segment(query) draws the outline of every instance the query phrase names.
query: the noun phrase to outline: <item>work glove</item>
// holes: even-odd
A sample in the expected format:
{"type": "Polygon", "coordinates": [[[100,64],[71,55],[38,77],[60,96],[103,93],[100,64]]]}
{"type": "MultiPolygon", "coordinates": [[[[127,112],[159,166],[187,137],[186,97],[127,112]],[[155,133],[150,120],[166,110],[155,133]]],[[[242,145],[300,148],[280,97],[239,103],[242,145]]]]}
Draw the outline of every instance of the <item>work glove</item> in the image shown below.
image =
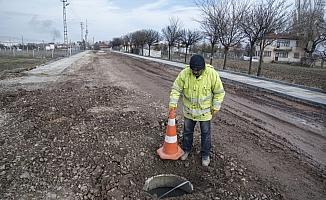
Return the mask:
{"type": "Polygon", "coordinates": [[[218,114],[217,113],[219,110],[215,108],[214,107],[211,111],[212,115],[218,114]]]}
{"type": "Polygon", "coordinates": [[[175,118],[176,114],[176,107],[169,107],[169,117],[171,118],[175,118]]]}

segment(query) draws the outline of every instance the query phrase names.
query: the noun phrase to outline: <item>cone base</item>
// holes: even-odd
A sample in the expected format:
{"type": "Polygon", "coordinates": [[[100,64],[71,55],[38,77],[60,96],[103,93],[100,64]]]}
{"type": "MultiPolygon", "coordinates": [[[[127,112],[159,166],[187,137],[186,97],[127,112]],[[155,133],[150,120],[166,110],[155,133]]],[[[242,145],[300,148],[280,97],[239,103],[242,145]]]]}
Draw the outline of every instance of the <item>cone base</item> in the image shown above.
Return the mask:
{"type": "Polygon", "coordinates": [[[177,152],[174,154],[168,154],[164,153],[163,148],[163,146],[157,150],[157,152],[161,159],[166,160],[178,160],[184,153],[184,152],[178,145],[177,149],[177,152]]]}

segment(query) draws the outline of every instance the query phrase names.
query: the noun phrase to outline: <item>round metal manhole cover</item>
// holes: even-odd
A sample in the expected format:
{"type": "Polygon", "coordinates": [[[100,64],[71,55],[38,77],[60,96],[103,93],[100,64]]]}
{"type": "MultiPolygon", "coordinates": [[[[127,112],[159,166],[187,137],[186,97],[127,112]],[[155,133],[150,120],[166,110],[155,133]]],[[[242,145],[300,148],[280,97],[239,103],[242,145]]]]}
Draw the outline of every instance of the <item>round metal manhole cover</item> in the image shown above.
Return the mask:
{"type": "Polygon", "coordinates": [[[160,175],[154,176],[146,180],[144,187],[145,192],[146,191],[154,197],[158,199],[163,199],[169,197],[175,197],[184,195],[192,192],[193,190],[193,186],[190,181],[189,181],[183,177],[171,174],[162,174],[160,175]]]}

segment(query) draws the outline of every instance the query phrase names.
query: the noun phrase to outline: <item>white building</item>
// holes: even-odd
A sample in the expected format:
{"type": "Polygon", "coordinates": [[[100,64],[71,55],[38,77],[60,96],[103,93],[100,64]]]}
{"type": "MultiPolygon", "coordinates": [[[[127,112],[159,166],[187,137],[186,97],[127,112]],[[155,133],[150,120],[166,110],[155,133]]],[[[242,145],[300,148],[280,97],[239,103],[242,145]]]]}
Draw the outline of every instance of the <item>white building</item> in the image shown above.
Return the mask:
{"type": "Polygon", "coordinates": [[[0,43],[9,48],[13,47],[14,46],[18,46],[19,44],[19,42],[11,41],[1,41],[0,43]]]}
{"type": "MultiPolygon", "coordinates": [[[[303,48],[299,47],[298,44],[298,39],[294,37],[287,34],[273,34],[269,36],[268,35],[267,40],[273,41],[270,45],[266,46],[263,53],[263,62],[287,62],[291,63],[300,62],[301,58],[304,57],[304,52],[303,48]]],[[[257,44],[255,48],[256,52],[256,56],[260,56],[260,48],[257,44]]]]}

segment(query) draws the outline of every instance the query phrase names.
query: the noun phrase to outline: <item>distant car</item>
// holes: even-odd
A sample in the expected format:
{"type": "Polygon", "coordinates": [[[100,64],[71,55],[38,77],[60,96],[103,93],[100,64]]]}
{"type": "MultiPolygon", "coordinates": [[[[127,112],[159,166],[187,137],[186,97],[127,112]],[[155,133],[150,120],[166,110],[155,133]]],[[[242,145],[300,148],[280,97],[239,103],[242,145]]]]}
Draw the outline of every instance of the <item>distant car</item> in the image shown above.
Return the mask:
{"type": "Polygon", "coordinates": [[[259,57],[258,56],[254,56],[252,59],[252,62],[259,62],[259,57]]]}
{"type": "Polygon", "coordinates": [[[248,61],[250,60],[250,57],[244,56],[243,55],[243,60],[248,61]]]}
{"type": "MultiPolygon", "coordinates": [[[[252,62],[259,62],[259,57],[257,56],[253,56],[252,58],[252,62]]],[[[249,61],[250,59],[251,58],[247,56],[243,56],[243,60],[245,61],[249,61]]]]}

